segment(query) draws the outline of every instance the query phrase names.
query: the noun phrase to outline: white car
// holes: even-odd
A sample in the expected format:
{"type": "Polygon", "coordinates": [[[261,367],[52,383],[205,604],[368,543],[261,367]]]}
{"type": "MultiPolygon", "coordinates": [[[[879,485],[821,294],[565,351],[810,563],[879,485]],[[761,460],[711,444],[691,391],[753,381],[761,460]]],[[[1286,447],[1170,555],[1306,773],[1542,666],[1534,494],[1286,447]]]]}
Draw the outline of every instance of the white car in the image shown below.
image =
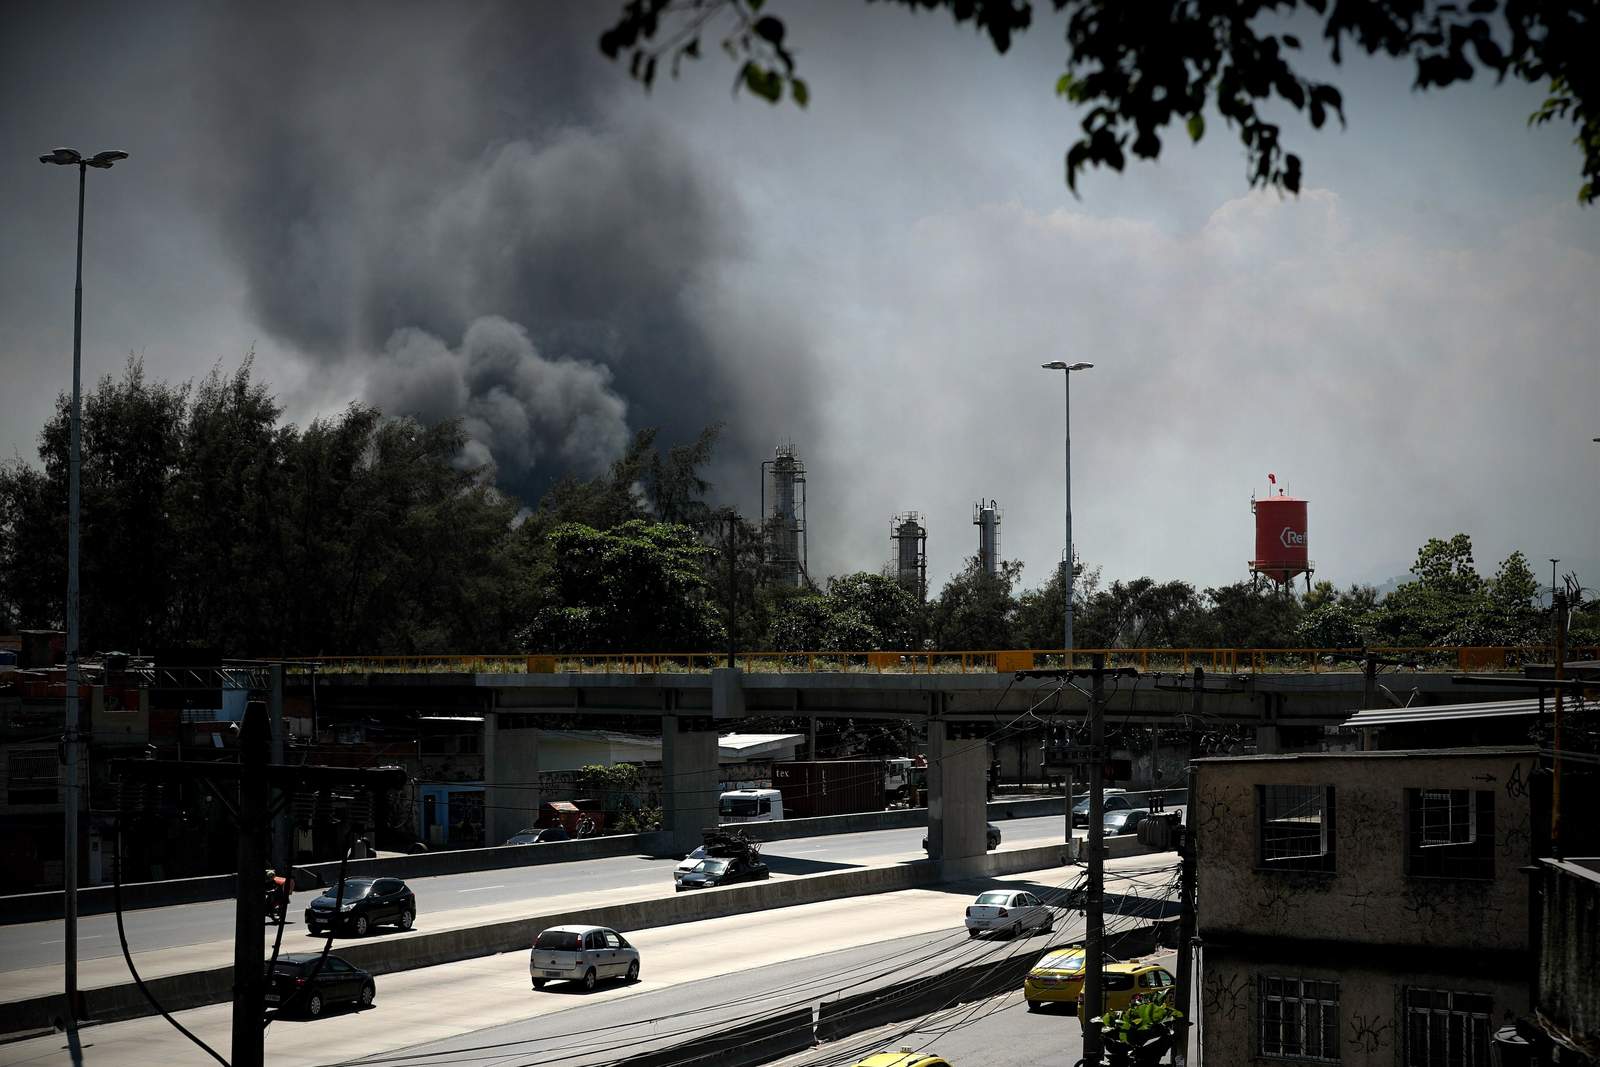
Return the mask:
{"type": "Polygon", "coordinates": [[[695,869],[701,861],[707,858],[707,850],[703,845],[697,847],[692,851],[678,864],[673,873],[675,883],[681,883],[684,876],[695,869]]]}
{"type": "Polygon", "coordinates": [[[530,955],[530,973],[533,989],[541,989],[549,980],[569,980],[578,982],[587,990],[593,989],[599,980],[622,977],[626,982],[636,982],[639,976],[639,952],[614,930],[595,926],[568,925],[549,928],[539,933],[534,941],[530,955]]]}
{"type": "Polygon", "coordinates": [[[1053,915],[1051,909],[1032,893],[1014,890],[995,890],[982,893],[966,909],[965,922],[969,936],[975,938],[986,931],[1014,935],[1024,930],[1050,932],[1053,928],[1053,915]]]}

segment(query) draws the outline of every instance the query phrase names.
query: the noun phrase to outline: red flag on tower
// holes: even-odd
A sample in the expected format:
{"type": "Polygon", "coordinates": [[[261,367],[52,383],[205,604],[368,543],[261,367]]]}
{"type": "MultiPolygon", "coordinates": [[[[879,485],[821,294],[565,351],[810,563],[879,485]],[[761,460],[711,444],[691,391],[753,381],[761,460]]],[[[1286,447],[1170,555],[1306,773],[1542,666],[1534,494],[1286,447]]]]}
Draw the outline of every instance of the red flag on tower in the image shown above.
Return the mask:
{"type": "Polygon", "coordinates": [[[1268,475],[1269,483],[1276,485],[1276,479],[1274,473],[1269,473],[1268,475]]]}

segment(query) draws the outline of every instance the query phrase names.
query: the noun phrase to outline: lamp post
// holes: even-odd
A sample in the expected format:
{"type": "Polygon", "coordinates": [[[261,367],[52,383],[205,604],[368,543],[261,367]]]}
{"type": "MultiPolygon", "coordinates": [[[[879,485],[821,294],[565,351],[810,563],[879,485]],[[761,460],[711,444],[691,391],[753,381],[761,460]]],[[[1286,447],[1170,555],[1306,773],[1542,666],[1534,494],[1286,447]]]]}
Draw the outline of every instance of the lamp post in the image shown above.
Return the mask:
{"type": "Polygon", "coordinates": [[[1070,376],[1072,372],[1090,369],[1095,365],[1084,362],[1069,364],[1059,360],[1041,364],[1042,369],[1062,372],[1065,385],[1064,398],[1065,421],[1064,426],[1065,452],[1065,530],[1066,544],[1063,579],[1064,593],[1064,666],[1070,669],[1073,645],[1072,593],[1074,565],[1072,533],[1071,500],[1070,430],[1070,376]]]}
{"type": "Polygon", "coordinates": [[[80,505],[81,403],[80,399],[83,233],[86,169],[107,169],[128,156],[124,151],[103,151],[87,159],[71,148],[58,148],[39,158],[41,163],[78,167],[79,171],[71,406],[69,419],[68,558],[65,659],[66,675],[64,751],[65,771],[64,907],[65,1012],[70,1041],[76,1050],[76,1026],[79,1013],[77,981],[77,948],[79,829],[79,672],[79,517],[80,505]]]}

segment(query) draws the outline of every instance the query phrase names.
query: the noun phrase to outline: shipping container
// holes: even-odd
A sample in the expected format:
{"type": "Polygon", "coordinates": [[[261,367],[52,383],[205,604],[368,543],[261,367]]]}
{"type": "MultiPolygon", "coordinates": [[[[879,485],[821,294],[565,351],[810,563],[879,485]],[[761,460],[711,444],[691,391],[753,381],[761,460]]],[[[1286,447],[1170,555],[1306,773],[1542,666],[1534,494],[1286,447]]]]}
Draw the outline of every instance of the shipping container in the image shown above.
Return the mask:
{"type": "Polygon", "coordinates": [[[782,794],[786,818],[818,817],[884,810],[885,768],[883,760],[832,760],[828,761],[795,761],[777,762],[772,765],[773,784],[782,794]]]}

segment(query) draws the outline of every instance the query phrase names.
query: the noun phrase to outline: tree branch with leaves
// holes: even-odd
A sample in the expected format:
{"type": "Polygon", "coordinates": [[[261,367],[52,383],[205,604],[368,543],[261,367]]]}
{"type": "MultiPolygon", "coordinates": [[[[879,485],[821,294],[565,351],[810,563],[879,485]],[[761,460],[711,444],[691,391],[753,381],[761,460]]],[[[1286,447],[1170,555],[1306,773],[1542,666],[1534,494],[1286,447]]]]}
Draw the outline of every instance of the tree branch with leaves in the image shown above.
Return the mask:
{"type": "MultiPolygon", "coordinates": [[[[1299,192],[1304,176],[1300,156],[1284,147],[1281,126],[1265,117],[1278,102],[1304,115],[1314,129],[1345,117],[1340,89],[1304,73],[1305,41],[1281,27],[1303,13],[1319,27],[1322,46],[1336,66],[1349,49],[1413,64],[1415,89],[1441,88],[1471,80],[1478,72],[1547,87],[1547,98],[1529,118],[1530,125],[1571,122],[1581,158],[1579,203],[1593,203],[1600,190],[1600,0],[1468,0],[1173,0],[1133,3],[1126,0],[1053,0],[1049,6],[1065,19],[1066,66],[1056,83],[1057,95],[1084,109],[1078,137],[1065,151],[1065,182],[1074,192],[1089,167],[1123,170],[1128,158],[1157,159],[1167,131],[1176,125],[1194,142],[1204,137],[1208,109],[1221,116],[1245,149],[1249,185],[1299,192]]],[[[768,10],[767,0],[628,0],[598,43],[606,57],[627,62],[632,77],[649,88],[664,57],[676,78],[685,59],[699,59],[702,38],[719,33],[721,48],[738,66],[734,86],[776,105],[787,96],[802,109],[810,101],[811,87],[799,77],[786,23],[768,10]]],[[[1035,6],[1026,0],[883,0],[915,11],[944,9],[958,24],[972,24],[1002,55],[1033,22],[1035,6]]]]}

